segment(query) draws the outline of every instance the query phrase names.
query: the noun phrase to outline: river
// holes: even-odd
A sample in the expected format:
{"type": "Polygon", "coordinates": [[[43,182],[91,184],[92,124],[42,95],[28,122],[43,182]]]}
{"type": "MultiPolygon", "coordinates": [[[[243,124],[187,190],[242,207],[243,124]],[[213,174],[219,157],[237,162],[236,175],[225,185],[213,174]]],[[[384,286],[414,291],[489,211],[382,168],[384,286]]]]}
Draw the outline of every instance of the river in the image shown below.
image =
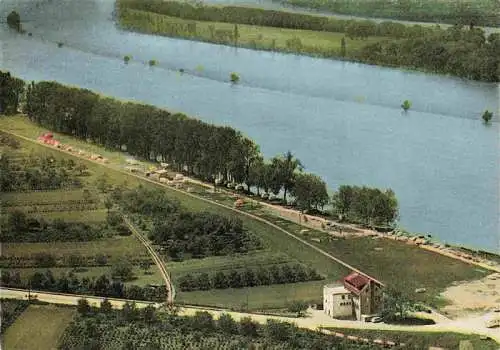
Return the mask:
{"type": "Polygon", "coordinates": [[[461,79],[344,62],[234,48],[119,31],[112,21],[113,2],[109,0],[46,0],[32,1],[8,0],[0,3],[0,15],[3,19],[13,8],[19,12],[31,37],[15,34],[4,25],[0,30],[0,68],[28,80],[53,80],[86,88],[123,99],[140,101],[183,112],[208,122],[232,126],[256,141],[266,157],[291,149],[308,170],[323,177],[333,190],[341,183],[393,188],[400,202],[400,225],[412,231],[429,233],[443,241],[496,252],[500,251],[499,223],[499,87],[495,84],[467,81],[461,79]],[[484,126],[479,117],[485,109],[495,111],[497,120],[489,126],[484,126]],[[230,72],[239,72],[242,81],[234,87],[227,82],[230,72]],[[414,107],[405,115],[398,106],[405,99],[411,100],[414,107]],[[132,55],[133,59],[129,65],[123,65],[123,55],[132,55]],[[151,67],[144,63],[151,59],[159,60],[159,66],[151,67]],[[187,71],[182,76],[177,72],[181,67],[187,71]],[[62,48],[57,48],[57,42],[65,43],[62,48]]]}

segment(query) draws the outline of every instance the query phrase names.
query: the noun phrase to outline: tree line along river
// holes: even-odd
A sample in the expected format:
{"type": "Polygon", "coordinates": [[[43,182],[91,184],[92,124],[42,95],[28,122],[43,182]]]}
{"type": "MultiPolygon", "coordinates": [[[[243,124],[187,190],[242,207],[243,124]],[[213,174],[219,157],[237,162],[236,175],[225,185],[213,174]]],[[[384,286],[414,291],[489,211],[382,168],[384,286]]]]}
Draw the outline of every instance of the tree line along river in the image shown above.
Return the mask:
{"type": "Polygon", "coordinates": [[[32,36],[19,36],[3,26],[0,30],[0,68],[27,80],[53,80],[90,89],[118,98],[139,101],[182,112],[205,121],[235,127],[257,142],[265,156],[271,156],[289,149],[305,164],[306,170],[321,175],[332,189],[343,183],[393,188],[400,202],[401,226],[416,232],[429,233],[445,242],[461,244],[494,252],[499,252],[499,126],[498,122],[499,90],[496,84],[467,81],[455,78],[314,58],[255,51],[119,31],[112,20],[113,1],[42,0],[21,2],[9,0],[0,4],[0,14],[4,19],[11,10],[17,10],[25,21],[23,26],[32,36]],[[479,117],[486,108],[497,113],[491,126],[483,125],[479,117]],[[413,101],[412,109],[405,115],[398,107],[405,98],[413,101]],[[239,85],[228,84],[229,72],[238,72],[241,78],[239,85]],[[128,65],[123,64],[124,54],[134,57],[128,65]],[[146,65],[152,58],[160,63],[154,67],[146,65]],[[182,76],[178,72],[180,68],[186,70],[182,76]],[[58,49],[57,42],[65,43],[58,49]]]}

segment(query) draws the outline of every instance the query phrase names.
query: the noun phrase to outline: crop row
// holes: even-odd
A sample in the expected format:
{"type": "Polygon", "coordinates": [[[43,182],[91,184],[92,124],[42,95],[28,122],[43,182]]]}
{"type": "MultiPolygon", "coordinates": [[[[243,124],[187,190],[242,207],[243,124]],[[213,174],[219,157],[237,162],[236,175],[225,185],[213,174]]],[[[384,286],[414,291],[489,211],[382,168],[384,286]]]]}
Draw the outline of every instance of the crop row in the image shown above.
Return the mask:
{"type": "Polygon", "coordinates": [[[50,205],[45,205],[40,208],[38,206],[24,207],[15,207],[28,214],[41,213],[59,212],[74,211],[99,211],[100,209],[99,205],[95,204],[91,204],[77,205],[79,204],[72,205],[68,205],[63,204],[59,205],[55,205],[49,206],[50,205]]]}
{"type": "Polygon", "coordinates": [[[47,206],[54,205],[52,206],[63,205],[85,205],[98,203],[96,199],[89,199],[71,200],[59,199],[57,202],[53,200],[44,200],[40,201],[36,200],[5,200],[2,204],[7,207],[20,207],[29,206],[34,207],[43,206],[47,206]]]}

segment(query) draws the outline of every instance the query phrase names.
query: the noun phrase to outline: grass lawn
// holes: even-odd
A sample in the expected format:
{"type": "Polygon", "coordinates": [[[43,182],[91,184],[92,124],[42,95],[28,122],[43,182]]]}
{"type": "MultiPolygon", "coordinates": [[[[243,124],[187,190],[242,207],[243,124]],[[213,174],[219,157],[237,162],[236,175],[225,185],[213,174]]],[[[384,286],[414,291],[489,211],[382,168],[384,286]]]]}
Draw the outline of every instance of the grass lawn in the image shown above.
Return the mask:
{"type": "Polygon", "coordinates": [[[2,256],[7,257],[11,256],[28,257],[35,253],[49,252],[57,256],[77,255],[90,256],[101,254],[109,256],[135,256],[139,255],[144,256],[148,255],[147,251],[140,241],[133,236],[116,236],[116,237],[93,241],[83,242],[60,242],[38,243],[6,243],[2,244],[2,256]]]}
{"type": "Polygon", "coordinates": [[[67,221],[72,222],[96,223],[101,223],[106,221],[107,215],[107,211],[104,209],[100,210],[82,211],[70,211],[52,212],[48,212],[41,214],[31,214],[31,216],[39,216],[44,218],[47,220],[52,220],[59,219],[67,221]]]}
{"type": "Polygon", "coordinates": [[[297,300],[301,300],[319,303],[322,301],[322,294],[324,281],[314,281],[289,284],[252,287],[251,288],[231,289],[203,291],[183,292],[178,291],[176,295],[176,302],[197,305],[206,305],[246,310],[248,296],[248,310],[279,309],[285,307],[292,301],[297,300]]]}
{"type": "Polygon", "coordinates": [[[447,349],[459,349],[459,344],[461,340],[471,340],[474,350],[498,350],[499,344],[492,340],[481,340],[479,335],[472,335],[457,333],[417,332],[388,331],[334,328],[326,328],[328,330],[365,338],[372,340],[377,339],[402,343],[406,343],[410,349],[427,349],[432,346],[437,347],[441,347],[447,349]]]}
{"type": "Polygon", "coordinates": [[[362,238],[340,239],[319,243],[311,242],[323,249],[344,260],[362,268],[365,272],[405,292],[430,305],[439,307],[443,301],[435,298],[438,294],[455,281],[479,279],[486,276],[489,272],[470,264],[406,244],[385,239],[383,240],[364,237],[362,238]],[[414,293],[416,288],[426,288],[426,292],[418,294],[414,293]],[[383,248],[377,251],[375,248],[383,248]]]}
{"type": "Polygon", "coordinates": [[[45,306],[37,305],[30,305],[7,330],[3,338],[3,348],[10,350],[24,350],[31,349],[48,350],[57,349],[59,339],[67,326],[73,318],[76,310],[74,308],[58,307],[50,305],[45,306]]]}
{"type": "MultiPolygon", "coordinates": [[[[238,24],[239,39],[237,46],[266,50],[290,52],[326,56],[340,55],[341,40],[346,34],[339,33],[257,26],[238,24]],[[286,41],[300,39],[302,45],[296,46],[290,46],[286,41]]],[[[229,39],[221,41],[212,36],[210,26],[215,31],[226,31],[231,32],[235,29],[233,23],[187,20],[144,11],[127,9],[120,10],[119,20],[121,25],[127,29],[153,34],[178,37],[230,45],[234,45],[229,39]],[[196,34],[180,28],[184,28],[196,22],[196,34]]],[[[345,37],[347,52],[356,51],[368,44],[382,40],[382,37],[370,37],[365,40],[352,40],[345,37]]]]}

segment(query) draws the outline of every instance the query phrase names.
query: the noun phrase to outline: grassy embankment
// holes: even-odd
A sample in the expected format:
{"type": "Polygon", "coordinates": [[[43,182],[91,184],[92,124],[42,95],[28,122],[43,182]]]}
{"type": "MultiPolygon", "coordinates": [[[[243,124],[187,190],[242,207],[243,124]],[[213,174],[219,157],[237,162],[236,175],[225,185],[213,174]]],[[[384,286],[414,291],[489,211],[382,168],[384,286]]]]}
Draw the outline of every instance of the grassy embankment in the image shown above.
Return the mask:
{"type": "MultiPolygon", "coordinates": [[[[311,230],[301,233],[304,227],[274,216],[260,207],[255,207],[246,209],[261,217],[265,217],[277,225],[344,260],[348,263],[370,274],[391,286],[395,286],[429,304],[438,306],[444,303],[439,297],[439,293],[456,281],[477,279],[485,276],[487,272],[465,263],[398,242],[375,240],[368,238],[334,239],[322,232],[311,230]],[[425,293],[415,295],[414,290],[421,287],[428,289],[425,293]],[[320,238],[320,243],[313,240],[320,238]]],[[[271,257],[278,253],[283,253],[291,260],[304,262],[328,277],[325,281],[226,290],[198,291],[178,294],[178,301],[210,305],[239,307],[248,300],[250,308],[277,308],[294,299],[317,300],[321,298],[321,289],[323,284],[332,280],[339,280],[348,270],[270,226],[235,213],[227,209],[210,204],[175,191],[162,187],[168,195],[181,201],[184,206],[193,210],[208,210],[227,215],[235,215],[241,218],[246,226],[260,237],[265,244],[267,252],[272,252],[271,257]]],[[[202,260],[168,264],[175,281],[176,273],[197,272],[231,265],[232,258],[207,258],[202,260]]],[[[0,128],[34,139],[44,130],[22,117],[10,117],[0,120],[0,128]]],[[[123,169],[125,163],[123,154],[98,148],[67,136],[57,135],[58,139],[81,149],[90,148],[114,162],[116,169],[123,169]]],[[[105,172],[114,183],[139,183],[139,179],[96,164],[88,163],[89,170],[105,172]]],[[[196,194],[231,206],[234,200],[220,194],[214,195],[202,188],[192,185],[196,194]]],[[[72,157],[55,151],[46,150],[61,157],[72,157]]],[[[144,277],[144,281],[152,281],[156,275],[144,277]]]]}
{"type": "Polygon", "coordinates": [[[76,310],[73,308],[51,306],[30,305],[16,320],[6,331],[2,343],[2,348],[13,350],[40,349],[57,349],[58,343],[61,336],[75,315],[76,310]]]}
{"type": "MultiPolygon", "coordinates": [[[[344,33],[324,32],[308,30],[301,30],[238,24],[239,37],[236,46],[260,50],[295,53],[325,57],[340,57],[341,47],[341,40],[345,37],[346,45],[348,52],[352,53],[357,51],[368,44],[380,41],[384,38],[372,36],[364,40],[352,40],[346,37],[344,33]]],[[[229,38],[217,38],[213,35],[218,31],[229,32],[234,31],[234,24],[230,23],[189,20],[134,9],[122,8],[119,12],[118,19],[121,26],[126,29],[144,33],[168,36],[235,46],[234,40],[229,38]],[[189,27],[195,29],[190,31],[189,27]]]]}
{"type": "Polygon", "coordinates": [[[474,19],[477,26],[499,26],[498,18],[499,4],[494,0],[474,0],[462,1],[459,3],[453,1],[431,0],[426,0],[398,2],[387,0],[373,0],[371,1],[361,0],[284,0],[280,2],[294,6],[329,11],[340,14],[377,18],[384,18],[400,20],[443,23],[454,24],[458,22],[462,22],[467,23],[467,16],[474,19]]]}
{"type": "Polygon", "coordinates": [[[419,332],[411,333],[412,332],[369,330],[337,328],[325,328],[333,332],[337,332],[369,339],[371,340],[378,339],[408,344],[409,348],[414,349],[427,349],[432,346],[447,349],[459,349],[460,340],[468,340],[472,342],[474,350],[497,350],[499,345],[493,340],[482,340],[479,335],[475,335],[456,333],[419,332]]]}

